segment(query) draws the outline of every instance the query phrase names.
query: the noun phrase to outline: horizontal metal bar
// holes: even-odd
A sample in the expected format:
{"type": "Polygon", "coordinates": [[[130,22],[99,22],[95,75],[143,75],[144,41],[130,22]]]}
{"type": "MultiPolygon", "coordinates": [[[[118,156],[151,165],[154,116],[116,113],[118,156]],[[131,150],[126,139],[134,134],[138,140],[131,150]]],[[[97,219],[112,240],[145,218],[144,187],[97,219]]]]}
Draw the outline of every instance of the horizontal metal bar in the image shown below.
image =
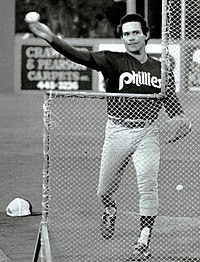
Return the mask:
{"type": "Polygon", "coordinates": [[[153,94],[143,94],[117,93],[111,93],[93,92],[86,92],[68,91],[49,91],[45,93],[50,97],[64,97],[73,96],[90,97],[103,97],[101,98],[109,97],[124,97],[141,98],[147,98],[145,99],[151,98],[156,99],[160,99],[164,97],[164,95],[160,93],[158,95],[157,93],[153,94]]]}

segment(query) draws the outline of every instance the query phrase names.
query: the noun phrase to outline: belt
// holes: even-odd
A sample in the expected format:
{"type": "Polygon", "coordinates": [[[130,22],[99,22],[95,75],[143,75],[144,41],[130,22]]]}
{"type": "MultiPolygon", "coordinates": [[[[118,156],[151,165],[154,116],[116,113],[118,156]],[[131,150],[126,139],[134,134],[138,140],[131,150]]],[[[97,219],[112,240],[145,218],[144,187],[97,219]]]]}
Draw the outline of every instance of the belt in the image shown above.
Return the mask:
{"type": "Polygon", "coordinates": [[[108,119],[112,121],[115,124],[121,125],[125,127],[132,128],[144,128],[145,126],[149,126],[155,121],[152,119],[143,120],[137,119],[139,120],[125,119],[120,119],[110,116],[108,116],[108,119]]]}

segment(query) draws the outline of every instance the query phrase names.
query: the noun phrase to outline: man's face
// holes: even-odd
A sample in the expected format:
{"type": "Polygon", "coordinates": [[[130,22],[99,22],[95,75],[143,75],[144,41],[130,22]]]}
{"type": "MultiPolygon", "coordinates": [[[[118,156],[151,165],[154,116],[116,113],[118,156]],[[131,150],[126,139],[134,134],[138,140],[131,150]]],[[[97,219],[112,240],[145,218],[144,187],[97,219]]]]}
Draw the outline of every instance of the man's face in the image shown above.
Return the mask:
{"type": "Polygon", "coordinates": [[[123,24],[122,27],[122,39],[125,45],[126,50],[132,53],[140,53],[144,51],[145,49],[145,41],[147,38],[147,36],[143,34],[143,33],[140,22],[134,21],[132,22],[128,22],[123,24]]]}

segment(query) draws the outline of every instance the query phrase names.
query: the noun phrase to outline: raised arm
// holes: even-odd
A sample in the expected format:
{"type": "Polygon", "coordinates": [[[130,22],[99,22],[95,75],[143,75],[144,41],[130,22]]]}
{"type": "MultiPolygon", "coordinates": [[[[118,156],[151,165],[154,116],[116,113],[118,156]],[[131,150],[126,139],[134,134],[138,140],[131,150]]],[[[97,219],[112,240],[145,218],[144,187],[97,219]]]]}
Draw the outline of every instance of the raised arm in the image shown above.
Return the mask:
{"type": "Polygon", "coordinates": [[[69,44],[65,40],[61,39],[54,34],[49,27],[42,23],[38,22],[33,22],[35,23],[30,23],[29,26],[30,30],[37,36],[45,40],[57,51],[69,59],[75,62],[97,70],[97,66],[95,62],[90,54],[89,50],[75,47],[69,44]]]}

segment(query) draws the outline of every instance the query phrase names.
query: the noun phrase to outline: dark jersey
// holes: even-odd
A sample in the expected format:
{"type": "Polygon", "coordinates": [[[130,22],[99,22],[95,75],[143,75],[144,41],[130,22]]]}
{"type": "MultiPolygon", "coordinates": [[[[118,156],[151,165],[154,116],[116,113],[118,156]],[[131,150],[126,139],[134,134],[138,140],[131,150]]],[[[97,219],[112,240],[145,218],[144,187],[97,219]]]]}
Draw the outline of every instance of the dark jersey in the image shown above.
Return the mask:
{"type": "MultiPolygon", "coordinates": [[[[60,53],[67,57],[74,62],[82,64],[97,71],[101,71],[104,77],[106,91],[112,93],[123,93],[146,94],[160,93],[161,89],[161,66],[160,62],[148,56],[148,60],[143,64],[126,52],[114,52],[108,51],[90,52],[88,53],[69,45],[57,37],[54,37],[54,41],[50,44],[60,53]]],[[[175,92],[174,76],[172,72],[168,72],[168,81],[169,85],[167,85],[164,99],[145,99],[114,97],[109,97],[107,100],[107,106],[108,114],[112,116],[119,117],[123,119],[127,118],[134,119],[157,119],[163,104],[167,113],[171,118],[176,115],[180,115],[183,111],[175,92]]]]}
{"type": "MultiPolygon", "coordinates": [[[[99,52],[91,52],[92,62],[90,66],[92,68],[102,72],[105,80],[105,87],[107,92],[116,93],[150,94],[161,93],[161,66],[160,62],[148,56],[148,58],[146,62],[142,64],[130,54],[121,52],[101,51],[99,52]]],[[[159,99],[146,98],[144,99],[130,98],[112,97],[108,99],[108,114],[117,117],[135,119],[157,119],[163,103],[166,111],[170,117],[183,113],[181,106],[175,92],[174,77],[172,71],[169,75],[169,81],[170,85],[166,87],[166,96],[163,100],[159,99]]]]}
{"type": "Polygon", "coordinates": [[[105,80],[106,90],[107,92],[124,93],[134,93],[147,94],[160,93],[161,85],[161,81],[160,77],[161,73],[161,69],[160,62],[149,57],[146,63],[142,64],[136,59],[128,53],[104,51],[91,53],[94,59],[98,66],[97,70],[102,72],[105,80]]]}

